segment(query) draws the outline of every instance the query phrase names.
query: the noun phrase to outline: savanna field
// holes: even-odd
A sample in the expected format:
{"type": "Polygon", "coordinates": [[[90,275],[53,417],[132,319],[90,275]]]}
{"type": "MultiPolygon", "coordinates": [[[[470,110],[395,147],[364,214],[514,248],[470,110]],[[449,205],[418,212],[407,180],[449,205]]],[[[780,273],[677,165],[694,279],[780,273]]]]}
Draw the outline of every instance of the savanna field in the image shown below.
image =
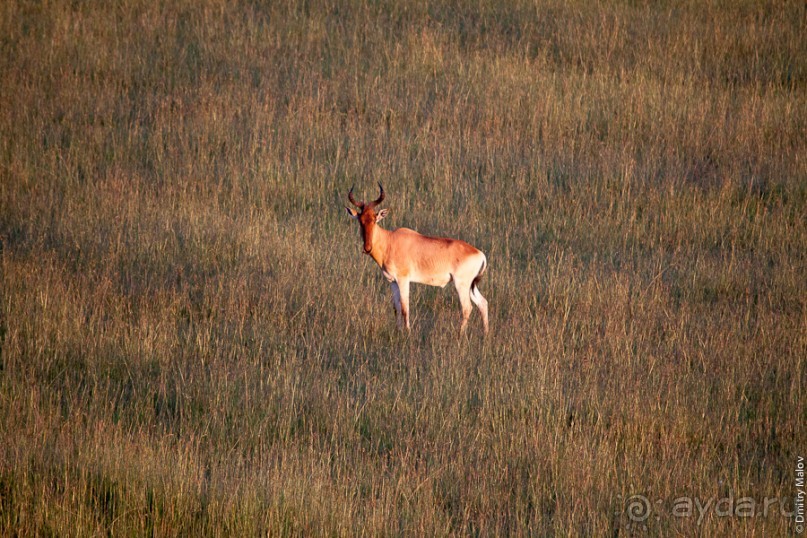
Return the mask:
{"type": "Polygon", "coordinates": [[[795,471],[807,452],[807,3],[794,1],[360,1],[10,1],[0,10],[0,535],[43,536],[446,536],[692,536],[779,536],[797,533],[795,471]],[[464,239],[486,253],[489,266],[479,287],[490,303],[491,333],[485,339],[477,310],[466,334],[458,338],[459,302],[453,289],[412,286],[412,333],[398,331],[388,283],[362,248],[358,227],[343,211],[352,184],[358,198],[375,199],[379,180],[386,190],[384,226],[464,239]]]}

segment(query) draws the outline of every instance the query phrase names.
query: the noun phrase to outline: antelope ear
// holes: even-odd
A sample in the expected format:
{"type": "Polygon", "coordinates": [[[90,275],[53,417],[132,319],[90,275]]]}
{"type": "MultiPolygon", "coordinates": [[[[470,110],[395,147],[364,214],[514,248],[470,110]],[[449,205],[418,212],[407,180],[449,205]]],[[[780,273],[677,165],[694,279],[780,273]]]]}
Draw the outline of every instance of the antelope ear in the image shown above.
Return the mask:
{"type": "Polygon", "coordinates": [[[348,213],[350,217],[354,219],[358,219],[358,212],[355,210],[346,206],[345,205],[345,209],[348,213]]]}
{"type": "Polygon", "coordinates": [[[375,221],[378,222],[380,221],[388,215],[389,209],[386,208],[381,210],[377,213],[375,221]]]}

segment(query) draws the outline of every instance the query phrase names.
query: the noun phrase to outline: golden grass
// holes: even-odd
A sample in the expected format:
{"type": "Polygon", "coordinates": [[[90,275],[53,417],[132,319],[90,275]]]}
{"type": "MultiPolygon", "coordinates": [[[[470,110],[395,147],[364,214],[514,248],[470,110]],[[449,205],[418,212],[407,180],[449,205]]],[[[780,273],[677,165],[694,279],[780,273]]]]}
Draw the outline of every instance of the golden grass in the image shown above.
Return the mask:
{"type": "Polygon", "coordinates": [[[804,3],[742,2],[292,2],[268,5],[252,2],[18,2],[0,6],[0,439],[0,534],[301,535],[613,535],[626,534],[781,535],[795,528],[777,507],[761,517],[722,517],[713,504],[703,518],[673,515],[674,498],[720,499],[775,498],[791,509],[796,457],[806,455],[807,258],[807,44],[804,3]],[[397,332],[387,284],[361,251],[354,223],[341,210],[348,187],[372,194],[377,179],[385,183],[391,226],[462,238],[485,251],[491,264],[481,288],[490,301],[492,335],[483,341],[478,313],[472,317],[469,337],[457,340],[457,300],[448,290],[414,287],[412,334],[397,332]],[[648,520],[631,521],[624,501],[637,493],[659,502],[648,520]]]}

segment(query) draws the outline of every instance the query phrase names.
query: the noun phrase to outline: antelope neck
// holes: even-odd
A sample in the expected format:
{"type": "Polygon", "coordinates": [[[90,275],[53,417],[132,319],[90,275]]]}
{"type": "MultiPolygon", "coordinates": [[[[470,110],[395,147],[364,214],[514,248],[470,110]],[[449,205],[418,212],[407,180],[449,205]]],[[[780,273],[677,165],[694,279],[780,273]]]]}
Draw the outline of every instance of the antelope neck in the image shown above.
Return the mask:
{"type": "Polygon", "coordinates": [[[379,266],[383,268],[385,259],[387,253],[388,239],[390,232],[382,228],[377,223],[373,235],[372,249],[369,254],[379,266]]]}

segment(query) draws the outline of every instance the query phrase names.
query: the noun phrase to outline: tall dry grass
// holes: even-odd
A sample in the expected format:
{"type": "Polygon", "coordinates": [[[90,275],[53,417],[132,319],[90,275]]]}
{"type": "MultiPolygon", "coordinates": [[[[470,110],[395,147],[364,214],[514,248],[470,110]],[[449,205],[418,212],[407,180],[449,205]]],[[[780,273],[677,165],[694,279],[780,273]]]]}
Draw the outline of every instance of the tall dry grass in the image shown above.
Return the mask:
{"type": "Polygon", "coordinates": [[[0,533],[27,535],[151,534],[226,535],[617,535],[626,534],[780,535],[792,531],[793,470],[806,445],[807,265],[807,12],[800,2],[326,2],[37,2],[17,0],[0,5],[0,305],[0,533]],[[486,252],[491,265],[482,287],[491,304],[492,337],[456,339],[459,305],[448,291],[415,286],[413,333],[397,333],[387,284],[361,251],[355,227],[340,208],[352,183],[370,197],[379,179],[388,191],[389,225],[464,238],[486,252]],[[715,500],[753,498],[759,517],[722,517],[715,500]],[[712,505],[702,516],[676,517],[673,501],[684,496],[712,505]],[[632,521],[626,500],[639,493],[655,504],[647,520],[632,521]],[[762,514],[765,498],[781,501],[762,514]]]}

